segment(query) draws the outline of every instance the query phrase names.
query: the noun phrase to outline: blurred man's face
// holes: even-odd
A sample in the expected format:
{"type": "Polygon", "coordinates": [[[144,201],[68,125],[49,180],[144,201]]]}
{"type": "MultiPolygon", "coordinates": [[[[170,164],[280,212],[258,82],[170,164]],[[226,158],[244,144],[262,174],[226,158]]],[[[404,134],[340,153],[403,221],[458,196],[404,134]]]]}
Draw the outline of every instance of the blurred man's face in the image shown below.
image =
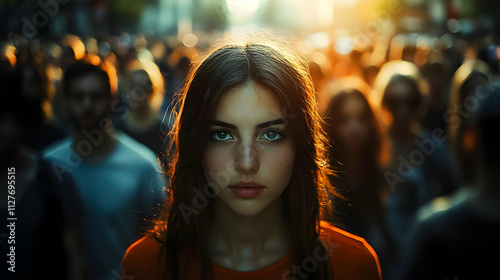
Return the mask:
{"type": "Polygon", "coordinates": [[[112,99],[102,80],[94,74],[87,75],[75,78],[70,81],[67,104],[68,113],[75,127],[80,130],[84,129],[88,130],[99,127],[100,123],[109,116],[112,99]]]}

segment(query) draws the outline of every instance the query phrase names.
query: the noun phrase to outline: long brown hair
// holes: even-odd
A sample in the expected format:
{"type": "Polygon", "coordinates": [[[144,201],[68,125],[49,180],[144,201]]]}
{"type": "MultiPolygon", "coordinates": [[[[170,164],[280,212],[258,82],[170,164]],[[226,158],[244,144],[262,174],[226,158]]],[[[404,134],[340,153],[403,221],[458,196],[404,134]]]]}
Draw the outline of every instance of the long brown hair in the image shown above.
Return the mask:
{"type": "MultiPolygon", "coordinates": [[[[356,99],[363,105],[365,117],[368,123],[368,132],[360,153],[363,156],[361,168],[363,175],[361,179],[362,183],[358,185],[363,189],[353,190],[341,180],[335,176],[331,177],[332,182],[336,182],[337,191],[349,198],[352,198],[349,193],[355,191],[361,194],[364,199],[358,202],[357,207],[364,209],[363,213],[370,215],[380,215],[382,210],[382,203],[380,200],[380,187],[383,169],[387,163],[389,156],[389,149],[387,141],[383,136],[382,130],[373,108],[365,94],[358,89],[348,87],[337,92],[332,97],[328,109],[324,118],[326,123],[325,129],[330,142],[329,156],[334,168],[339,171],[339,175],[350,171],[349,166],[345,166],[346,157],[351,156],[345,153],[344,144],[339,134],[337,122],[341,119],[341,109],[349,99],[356,99]]],[[[340,205],[355,201],[347,201],[339,200],[340,205]]]]}
{"type": "MultiPolygon", "coordinates": [[[[211,199],[216,196],[203,174],[201,163],[207,141],[209,137],[209,122],[213,115],[218,101],[222,95],[251,81],[269,90],[282,106],[284,116],[290,127],[290,134],[297,148],[293,174],[290,183],[282,195],[286,214],[290,220],[292,240],[296,245],[293,252],[294,262],[299,263],[307,257],[312,255],[314,249],[318,247],[320,213],[328,204],[327,190],[332,192],[328,176],[329,170],[324,151],[326,141],[321,126],[321,119],[317,111],[314,90],[306,62],[287,47],[274,41],[255,39],[242,44],[222,43],[216,44],[201,61],[193,65],[182,89],[176,97],[176,110],[177,114],[170,136],[169,158],[163,159],[163,169],[170,179],[169,197],[153,231],[157,239],[164,243],[167,265],[167,274],[172,279],[178,279],[181,274],[178,267],[178,254],[186,250],[199,252],[203,260],[202,280],[209,274],[210,267],[204,243],[211,199]],[[200,193],[207,200],[208,204],[200,205],[200,193]]],[[[331,268],[328,262],[321,262],[309,279],[327,279],[331,272],[331,268]]]]}

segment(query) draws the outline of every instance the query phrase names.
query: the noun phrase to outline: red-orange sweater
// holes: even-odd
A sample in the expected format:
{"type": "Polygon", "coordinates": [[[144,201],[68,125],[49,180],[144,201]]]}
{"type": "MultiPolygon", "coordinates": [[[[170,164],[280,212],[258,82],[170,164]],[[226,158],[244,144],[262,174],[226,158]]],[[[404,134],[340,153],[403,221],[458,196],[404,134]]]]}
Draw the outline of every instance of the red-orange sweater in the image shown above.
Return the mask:
{"type": "MultiPolygon", "coordinates": [[[[330,257],[325,260],[331,262],[333,270],[333,280],[382,280],[380,265],[376,253],[365,240],[322,221],[321,226],[322,231],[321,238],[330,248],[330,257]]],[[[121,280],[144,280],[165,279],[165,253],[163,245],[150,236],[145,236],[130,246],[126,252],[122,261],[121,280]]],[[[292,274],[291,254],[288,253],[274,264],[259,270],[247,272],[233,271],[222,267],[212,262],[213,280],[240,279],[302,279],[300,274],[292,274]]],[[[194,276],[200,274],[200,267],[193,264],[192,254],[190,260],[190,265],[186,267],[187,255],[179,255],[180,279],[200,279],[194,276]]],[[[314,268],[315,262],[323,261],[325,257],[318,252],[317,256],[312,256],[304,260],[301,267],[303,272],[314,268]]]]}

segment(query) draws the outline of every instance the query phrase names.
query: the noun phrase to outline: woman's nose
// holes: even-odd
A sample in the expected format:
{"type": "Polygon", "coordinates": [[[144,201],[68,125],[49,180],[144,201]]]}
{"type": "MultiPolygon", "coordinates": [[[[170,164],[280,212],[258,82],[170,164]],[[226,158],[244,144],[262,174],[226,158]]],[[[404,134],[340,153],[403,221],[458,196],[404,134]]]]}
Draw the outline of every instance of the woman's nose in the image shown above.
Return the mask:
{"type": "Polygon", "coordinates": [[[235,168],[238,173],[254,173],[258,171],[259,167],[259,162],[256,149],[252,141],[246,141],[238,145],[237,150],[237,154],[235,162],[235,168]]]}

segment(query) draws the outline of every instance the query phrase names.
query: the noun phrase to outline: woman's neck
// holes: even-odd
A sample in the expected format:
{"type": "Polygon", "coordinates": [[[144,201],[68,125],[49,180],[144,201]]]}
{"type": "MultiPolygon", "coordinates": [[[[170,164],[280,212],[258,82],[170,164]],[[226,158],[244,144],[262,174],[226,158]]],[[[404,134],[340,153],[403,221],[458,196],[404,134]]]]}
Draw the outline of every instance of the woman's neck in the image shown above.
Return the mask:
{"type": "Polygon", "coordinates": [[[289,224],[284,214],[282,201],[279,199],[258,214],[250,217],[237,214],[221,201],[215,200],[213,205],[211,223],[209,227],[209,238],[207,239],[209,252],[213,261],[220,265],[230,269],[239,270],[256,270],[272,264],[278,260],[290,250],[290,235],[289,224]]]}

